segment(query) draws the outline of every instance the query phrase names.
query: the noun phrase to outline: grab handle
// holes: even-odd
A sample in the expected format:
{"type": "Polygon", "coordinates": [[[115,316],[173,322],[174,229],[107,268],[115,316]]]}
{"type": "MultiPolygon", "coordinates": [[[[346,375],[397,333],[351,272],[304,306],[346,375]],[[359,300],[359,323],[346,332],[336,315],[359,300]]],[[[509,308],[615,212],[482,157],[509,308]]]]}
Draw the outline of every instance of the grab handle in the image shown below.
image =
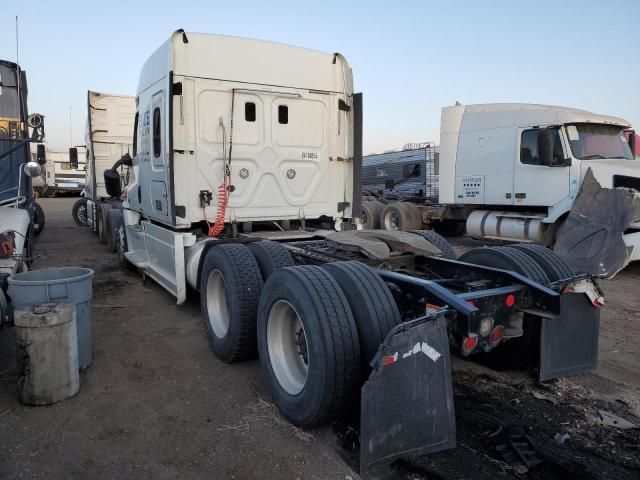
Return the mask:
{"type": "Polygon", "coordinates": [[[70,289],[68,283],[58,283],[56,284],[47,284],[47,295],[48,301],[61,300],[63,299],[70,300],[70,289]]]}

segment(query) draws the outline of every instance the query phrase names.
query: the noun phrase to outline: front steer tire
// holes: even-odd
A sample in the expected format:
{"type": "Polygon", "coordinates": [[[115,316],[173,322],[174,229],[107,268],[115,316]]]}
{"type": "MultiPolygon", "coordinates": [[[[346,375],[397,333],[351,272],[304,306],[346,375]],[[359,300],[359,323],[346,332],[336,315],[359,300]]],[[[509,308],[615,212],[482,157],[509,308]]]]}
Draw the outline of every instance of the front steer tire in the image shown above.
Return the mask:
{"type": "Polygon", "coordinates": [[[303,428],[312,428],[344,417],[358,400],[360,382],[360,353],[357,329],[346,297],[338,284],[328,272],[318,266],[297,266],[278,270],[271,275],[265,285],[260,301],[257,330],[260,359],[266,382],[274,402],[283,415],[296,426],[303,428]],[[295,338],[296,343],[290,342],[291,338],[295,338]]]}
{"type": "Polygon", "coordinates": [[[222,361],[229,363],[256,357],[256,320],[258,304],[263,284],[263,280],[257,263],[247,246],[240,244],[224,244],[210,248],[207,252],[201,269],[200,288],[201,309],[211,350],[222,361]]]}

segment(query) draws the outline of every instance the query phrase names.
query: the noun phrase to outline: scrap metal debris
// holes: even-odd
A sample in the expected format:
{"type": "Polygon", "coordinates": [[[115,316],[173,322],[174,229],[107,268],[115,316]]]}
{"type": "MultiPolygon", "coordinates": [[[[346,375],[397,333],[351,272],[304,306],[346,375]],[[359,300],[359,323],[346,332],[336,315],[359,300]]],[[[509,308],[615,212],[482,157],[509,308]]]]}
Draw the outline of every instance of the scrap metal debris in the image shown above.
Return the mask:
{"type": "Polygon", "coordinates": [[[596,422],[603,425],[627,430],[628,429],[636,429],[640,427],[620,417],[615,415],[610,412],[603,410],[597,410],[600,417],[596,422]]]}
{"type": "Polygon", "coordinates": [[[565,442],[571,438],[571,437],[568,433],[564,432],[559,432],[554,435],[554,439],[558,445],[564,445],[565,442]]]}
{"type": "Polygon", "coordinates": [[[548,401],[556,405],[560,402],[558,399],[550,395],[547,395],[537,391],[532,391],[532,395],[536,398],[542,400],[548,401]]]}
{"type": "Polygon", "coordinates": [[[502,428],[501,426],[499,430],[491,435],[492,440],[496,449],[507,463],[519,474],[524,474],[531,468],[543,462],[537,455],[533,447],[529,438],[521,427],[510,427],[502,428]]]}

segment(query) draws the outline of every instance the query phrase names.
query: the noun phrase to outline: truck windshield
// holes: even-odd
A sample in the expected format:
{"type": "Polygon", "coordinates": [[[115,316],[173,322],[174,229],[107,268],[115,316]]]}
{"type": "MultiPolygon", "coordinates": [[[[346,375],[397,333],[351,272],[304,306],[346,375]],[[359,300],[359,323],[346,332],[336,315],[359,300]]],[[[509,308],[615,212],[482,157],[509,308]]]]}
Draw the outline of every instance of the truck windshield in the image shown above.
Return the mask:
{"type": "Polygon", "coordinates": [[[571,148],[574,157],[582,160],[597,159],[621,158],[633,160],[634,158],[624,133],[624,128],[616,126],[599,124],[572,124],[566,126],[567,134],[571,148]]]}

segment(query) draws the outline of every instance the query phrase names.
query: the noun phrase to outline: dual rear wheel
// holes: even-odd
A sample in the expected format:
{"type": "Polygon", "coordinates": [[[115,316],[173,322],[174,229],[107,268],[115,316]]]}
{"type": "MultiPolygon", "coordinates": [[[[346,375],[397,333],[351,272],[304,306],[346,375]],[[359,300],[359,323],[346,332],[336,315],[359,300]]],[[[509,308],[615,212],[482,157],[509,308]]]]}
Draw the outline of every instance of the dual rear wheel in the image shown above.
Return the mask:
{"type": "Polygon", "coordinates": [[[297,426],[308,428],[332,421],[345,415],[357,401],[360,387],[378,347],[392,328],[400,322],[400,315],[392,295],[381,278],[371,269],[358,262],[340,262],[319,266],[294,266],[293,258],[285,247],[275,242],[262,241],[254,244],[226,244],[209,248],[203,263],[200,281],[202,311],[211,348],[222,361],[229,362],[250,358],[258,351],[265,379],[273,400],[285,417],[297,426]]]}

